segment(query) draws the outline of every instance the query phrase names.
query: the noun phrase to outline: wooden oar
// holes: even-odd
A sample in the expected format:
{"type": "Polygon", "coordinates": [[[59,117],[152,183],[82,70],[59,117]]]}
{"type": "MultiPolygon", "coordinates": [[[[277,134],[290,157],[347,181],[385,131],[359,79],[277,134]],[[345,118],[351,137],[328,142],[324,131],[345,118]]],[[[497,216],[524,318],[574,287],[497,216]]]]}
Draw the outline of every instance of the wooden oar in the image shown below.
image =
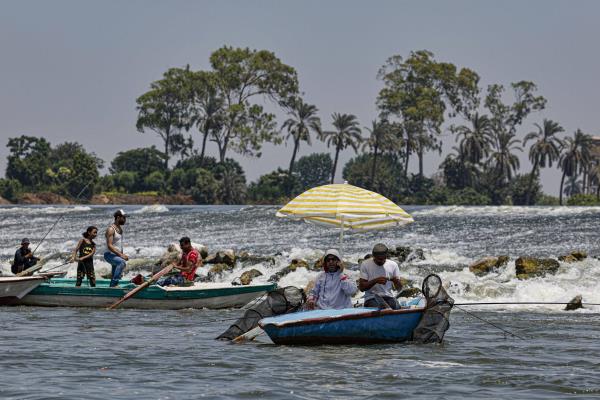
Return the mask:
{"type": "Polygon", "coordinates": [[[135,288],[130,291],[123,297],[112,305],[107,308],[109,309],[114,309],[127,300],[132,297],[139,292],[158,280],[158,279],[172,270],[176,265],[172,264],[164,268],[154,275],[147,281],[135,288]]]}

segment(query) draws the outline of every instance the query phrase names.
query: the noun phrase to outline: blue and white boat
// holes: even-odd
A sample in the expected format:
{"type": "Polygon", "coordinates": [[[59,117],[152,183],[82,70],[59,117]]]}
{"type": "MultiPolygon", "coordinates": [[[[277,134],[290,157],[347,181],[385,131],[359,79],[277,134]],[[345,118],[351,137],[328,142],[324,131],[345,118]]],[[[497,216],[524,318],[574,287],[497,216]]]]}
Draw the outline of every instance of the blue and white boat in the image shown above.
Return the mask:
{"type": "Polygon", "coordinates": [[[368,308],[353,308],[334,310],[321,310],[307,311],[265,318],[260,321],[259,325],[276,344],[297,345],[344,344],[358,344],[404,342],[412,339],[413,331],[419,323],[425,311],[425,306],[413,306],[399,310],[368,308]]]}

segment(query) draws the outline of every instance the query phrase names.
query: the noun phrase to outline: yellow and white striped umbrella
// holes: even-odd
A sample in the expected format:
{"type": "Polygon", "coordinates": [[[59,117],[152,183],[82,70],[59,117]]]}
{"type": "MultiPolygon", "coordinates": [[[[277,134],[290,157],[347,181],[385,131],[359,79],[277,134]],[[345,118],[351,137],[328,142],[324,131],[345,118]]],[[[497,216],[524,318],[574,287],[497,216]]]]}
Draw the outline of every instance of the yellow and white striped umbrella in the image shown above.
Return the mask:
{"type": "Polygon", "coordinates": [[[316,187],[308,190],[295,198],[277,212],[277,216],[303,220],[320,225],[363,231],[388,228],[394,226],[399,226],[414,222],[413,218],[401,208],[385,197],[377,193],[344,183],[345,184],[333,184],[316,187]]]}

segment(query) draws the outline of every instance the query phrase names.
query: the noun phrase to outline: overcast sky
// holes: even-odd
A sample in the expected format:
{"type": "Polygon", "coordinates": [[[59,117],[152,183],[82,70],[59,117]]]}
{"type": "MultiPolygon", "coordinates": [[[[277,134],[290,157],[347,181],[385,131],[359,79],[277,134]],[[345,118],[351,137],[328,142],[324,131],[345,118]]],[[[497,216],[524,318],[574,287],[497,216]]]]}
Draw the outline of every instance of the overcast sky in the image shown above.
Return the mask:
{"type": "MultiPolygon", "coordinates": [[[[375,74],[389,56],[421,49],[433,51],[438,59],[474,69],[482,77],[482,85],[527,80],[534,81],[548,101],[547,110],[530,117],[519,133],[521,138],[545,117],[556,120],[571,134],[577,128],[592,134],[598,131],[600,55],[598,41],[600,37],[600,2],[594,1],[176,1],[16,1],[0,0],[0,172],[6,168],[7,138],[24,134],[44,137],[54,144],[65,141],[78,141],[109,163],[118,151],[161,143],[156,134],[136,132],[135,99],[169,68],[190,64],[193,69],[207,69],[210,52],[224,45],[271,50],[284,62],[296,68],[306,100],[319,108],[324,127],[329,129],[332,112],[356,114],[364,127],[376,117],[375,100],[380,87],[375,74]]],[[[263,157],[257,160],[234,155],[244,167],[250,180],[281,166],[288,167],[292,149],[290,145],[278,147],[266,146],[263,157]]],[[[542,171],[542,181],[546,192],[557,196],[560,174],[556,171],[542,171]]],[[[441,157],[432,155],[427,158],[426,173],[434,173],[441,157]]],[[[301,155],[328,150],[323,144],[301,148],[301,155]]],[[[529,172],[531,165],[522,155],[522,171],[529,172]]],[[[444,136],[446,150],[455,143],[452,137],[444,136]]],[[[353,155],[350,150],[341,156],[342,164],[353,155]]],[[[216,145],[210,144],[209,152],[216,155],[216,145]]],[[[411,165],[413,171],[417,169],[416,156],[411,165]]]]}

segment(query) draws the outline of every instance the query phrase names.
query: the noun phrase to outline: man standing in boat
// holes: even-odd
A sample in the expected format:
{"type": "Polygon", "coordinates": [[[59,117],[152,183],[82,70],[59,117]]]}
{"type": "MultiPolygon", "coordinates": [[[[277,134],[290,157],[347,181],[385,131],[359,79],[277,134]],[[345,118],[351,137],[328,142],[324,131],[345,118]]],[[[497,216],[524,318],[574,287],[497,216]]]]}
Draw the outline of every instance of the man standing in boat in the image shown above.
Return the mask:
{"type": "Polygon", "coordinates": [[[393,283],[398,291],[401,289],[400,273],[398,263],[387,259],[388,253],[388,249],[386,245],[379,243],[374,246],[372,252],[373,257],[366,260],[360,265],[359,286],[360,290],[365,292],[365,296],[364,307],[382,307],[386,308],[384,302],[392,309],[399,309],[400,306],[397,300],[391,293],[393,283]]]}
{"type": "Polygon", "coordinates": [[[323,258],[323,267],[324,271],[317,276],[314,287],[310,292],[307,302],[307,309],[336,309],[351,308],[352,304],[351,297],[356,294],[358,290],[355,282],[343,273],[343,265],[339,252],[334,249],[330,249],[325,254],[323,258]]]}
{"type": "Polygon", "coordinates": [[[114,223],[108,227],[105,234],[107,247],[107,250],[104,254],[104,259],[112,266],[110,287],[117,287],[122,276],[122,274],[126,266],[126,262],[130,258],[123,252],[123,226],[126,222],[126,214],[121,208],[114,213],[114,223]]]}
{"type": "Polygon", "coordinates": [[[182,252],[181,258],[175,266],[180,272],[177,274],[160,280],[157,285],[161,286],[182,285],[188,282],[194,282],[197,267],[202,265],[202,259],[199,252],[192,245],[189,237],[182,237],[180,240],[180,245],[182,252]]]}
{"type": "Polygon", "coordinates": [[[11,271],[16,274],[28,269],[36,264],[39,259],[34,256],[30,248],[29,249],[30,242],[28,238],[23,238],[21,242],[21,247],[16,251],[13,262],[11,266],[11,271]]]}

